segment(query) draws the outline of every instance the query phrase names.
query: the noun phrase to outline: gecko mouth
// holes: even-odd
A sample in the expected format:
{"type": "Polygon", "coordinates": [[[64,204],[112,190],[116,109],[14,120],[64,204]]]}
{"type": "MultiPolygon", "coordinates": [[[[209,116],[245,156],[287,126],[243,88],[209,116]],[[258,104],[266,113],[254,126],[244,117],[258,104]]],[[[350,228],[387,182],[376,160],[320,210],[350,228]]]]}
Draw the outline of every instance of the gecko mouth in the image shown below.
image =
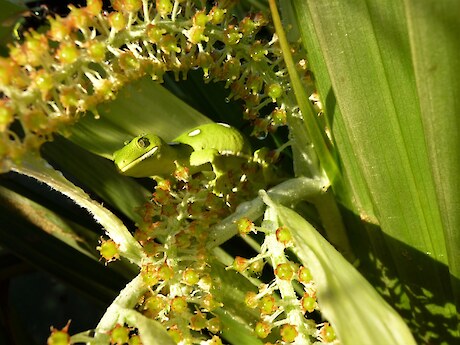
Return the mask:
{"type": "Polygon", "coordinates": [[[120,172],[125,172],[130,169],[137,164],[152,156],[158,151],[159,147],[155,147],[145,153],[120,169],[122,171],[120,172]]]}

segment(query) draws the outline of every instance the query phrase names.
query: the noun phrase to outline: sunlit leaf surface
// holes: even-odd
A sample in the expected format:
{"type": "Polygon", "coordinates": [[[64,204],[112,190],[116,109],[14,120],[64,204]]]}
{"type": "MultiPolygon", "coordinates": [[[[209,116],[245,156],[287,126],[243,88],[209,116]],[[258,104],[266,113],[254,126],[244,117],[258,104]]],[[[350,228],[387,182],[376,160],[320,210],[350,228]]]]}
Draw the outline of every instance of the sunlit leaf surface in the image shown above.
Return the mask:
{"type": "MultiPolygon", "coordinates": [[[[451,82],[450,76],[458,74],[458,41],[452,34],[460,30],[449,23],[449,13],[458,12],[458,3],[454,1],[440,3],[432,1],[402,3],[396,0],[384,3],[357,1],[337,2],[294,1],[293,11],[313,69],[327,114],[331,118],[332,128],[342,162],[343,171],[351,188],[351,193],[335,185],[335,191],[346,207],[360,219],[367,232],[357,232],[355,220],[349,230],[358,249],[365,237],[370,239],[372,256],[379,268],[402,283],[391,295],[418,332],[419,338],[428,340],[448,323],[452,333],[443,333],[443,340],[448,341],[457,328],[458,322],[452,287],[458,286],[458,187],[458,120],[454,114],[458,113],[458,103],[451,94],[458,94],[458,81],[451,82]],[[447,53],[440,62],[437,57],[440,53],[445,45],[447,53]],[[443,73],[435,73],[434,69],[442,65],[443,73]],[[450,277],[448,265],[455,274],[450,277]]],[[[360,256],[365,258],[366,246],[361,244],[360,256]]]]}

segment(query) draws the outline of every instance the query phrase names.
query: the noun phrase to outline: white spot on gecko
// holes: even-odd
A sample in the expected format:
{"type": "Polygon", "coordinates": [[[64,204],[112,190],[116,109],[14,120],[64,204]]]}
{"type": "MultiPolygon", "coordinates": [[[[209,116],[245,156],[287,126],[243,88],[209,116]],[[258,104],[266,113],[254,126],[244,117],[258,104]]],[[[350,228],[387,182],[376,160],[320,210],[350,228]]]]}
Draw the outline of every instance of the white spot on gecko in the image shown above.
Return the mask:
{"type": "Polygon", "coordinates": [[[198,135],[202,132],[201,131],[200,129],[196,129],[192,131],[188,134],[189,137],[193,137],[198,135]]]}

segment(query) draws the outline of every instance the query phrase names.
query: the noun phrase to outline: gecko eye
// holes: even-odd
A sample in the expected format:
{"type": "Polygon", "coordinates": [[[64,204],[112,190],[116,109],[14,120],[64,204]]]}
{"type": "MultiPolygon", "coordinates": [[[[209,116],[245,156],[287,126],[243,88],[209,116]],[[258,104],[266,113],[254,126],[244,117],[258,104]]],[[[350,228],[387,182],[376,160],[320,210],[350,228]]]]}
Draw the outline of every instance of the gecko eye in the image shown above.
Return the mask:
{"type": "Polygon", "coordinates": [[[145,148],[149,146],[150,146],[150,141],[149,139],[145,137],[142,137],[138,139],[137,143],[140,148],[145,148]]]}

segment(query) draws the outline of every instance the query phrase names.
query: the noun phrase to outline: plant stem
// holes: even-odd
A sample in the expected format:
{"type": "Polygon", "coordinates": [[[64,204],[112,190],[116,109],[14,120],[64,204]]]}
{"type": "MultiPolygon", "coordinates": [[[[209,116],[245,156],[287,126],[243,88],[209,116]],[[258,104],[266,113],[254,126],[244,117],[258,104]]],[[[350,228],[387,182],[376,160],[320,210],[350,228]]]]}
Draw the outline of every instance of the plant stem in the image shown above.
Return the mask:
{"type": "MultiPolygon", "coordinates": [[[[318,154],[318,156],[324,170],[330,181],[334,181],[335,178],[339,177],[339,171],[335,160],[326,144],[309,101],[306,95],[301,81],[297,73],[294,61],[290,51],[290,47],[283,28],[275,0],[269,0],[269,3],[273,21],[288,71],[293,90],[303,117],[303,122],[309,134],[309,138],[313,144],[318,154]]],[[[297,140],[301,140],[304,136],[296,134],[301,129],[291,124],[289,125],[295,144],[297,140]]]]}
{"type": "MultiPolygon", "coordinates": [[[[305,93],[303,85],[297,73],[288,42],[281,21],[275,0],[269,0],[273,21],[279,40],[295,96],[302,114],[304,127],[305,126],[314,149],[315,149],[322,167],[331,184],[336,184],[340,183],[342,179],[336,162],[324,139],[311,105],[305,93]]],[[[333,194],[329,191],[313,201],[321,217],[323,226],[332,244],[341,249],[343,254],[350,260],[354,259],[340,212],[333,194]]],[[[302,154],[311,151],[305,141],[306,137],[301,128],[293,124],[294,120],[298,123],[298,119],[291,118],[287,118],[290,123],[290,130],[292,134],[293,148],[296,148],[302,154]]],[[[294,163],[301,165],[302,161],[294,163]]],[[[300,166],[297,170],[301,170],[300,166]]]]}
{"type": "Polygon", "coordinates": [[[96,328],[96,333],[94,339],[95,344],[102,342],[105,339],[109,337],[109,332],[118,322],[121,317],[120,313],[124,308],[131,309],[135,306],[139,299],[148,289],[141,275],[138,275],[130,282],[126,286],[120,293],[110,306],[107,309],[96,328]]]}
{"type": "MultiPolygon", "coordinates": [[[[323,193],[327,190],[327,186],[323,181],[312,179],[305,177],[299,177],[284,182],[271,189],[267,192],[271,199],[281,204],[290,205],[298,203],[300,201],[310,199],[323,193]]],[[[220,223],[211,229],[209,236],[208,248],[213,248],[227,241],[238,233],[236,222],[242,218],[248,218],[251,220],[255,220],[263,214],[265,205],[261,197],[258,197],[250,201],[246,202],[239,205],[235,213],[226,218],[220,223]]]]}

